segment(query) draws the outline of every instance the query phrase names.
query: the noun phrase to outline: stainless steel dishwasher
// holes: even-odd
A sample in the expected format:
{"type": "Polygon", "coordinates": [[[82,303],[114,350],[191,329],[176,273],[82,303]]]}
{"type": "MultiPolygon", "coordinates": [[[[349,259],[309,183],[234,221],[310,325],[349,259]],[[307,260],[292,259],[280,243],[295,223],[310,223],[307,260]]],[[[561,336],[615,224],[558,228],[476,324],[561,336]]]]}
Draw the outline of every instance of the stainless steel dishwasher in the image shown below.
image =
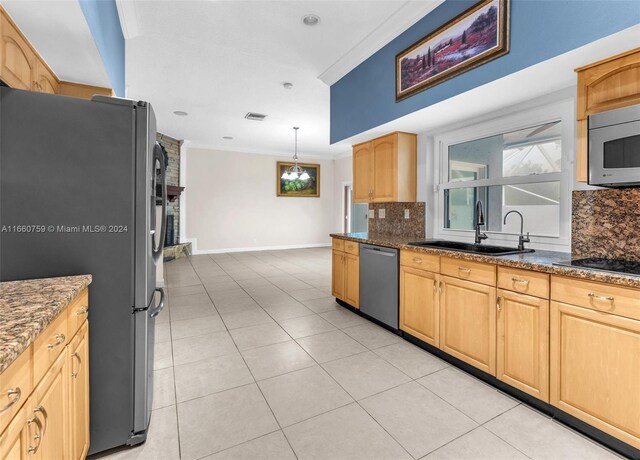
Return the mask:
{"type": "Polygon", "coordinates": [[[365,314],[393,328],[398,330],[399,313],[398,288],[399,282],[398,275],[399,269],[398,250],[389,248],[365,244],[360,244],[360,311],[365,314]]]}

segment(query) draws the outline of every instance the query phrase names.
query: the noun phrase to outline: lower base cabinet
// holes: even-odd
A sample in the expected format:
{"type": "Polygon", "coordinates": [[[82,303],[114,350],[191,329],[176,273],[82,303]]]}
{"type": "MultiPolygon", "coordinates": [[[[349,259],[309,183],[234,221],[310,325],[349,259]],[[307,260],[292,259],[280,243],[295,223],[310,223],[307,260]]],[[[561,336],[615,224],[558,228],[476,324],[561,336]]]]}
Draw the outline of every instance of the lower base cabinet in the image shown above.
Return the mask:
{"type": "Polygon", "coordinates": [[[636,448],[640,449],[640,320],[634,319],[558,302],[551,301],[550,374],[551,389],[550,396],[551,404],[636,448]]]}
{"type": "Polygon", "coordinates": [[[23,460],[31,457],[33,451],[36,447],[38,441],[34,438],[37,434],[35,423],[35,419],[29,419],[30,407],[26,403],[16,414],[0,437],[0,459],[23,460]]]}
{"type": "Polygon", "coordinates": [[[438,288],[439,274],[406,266],[400,266],[400,329],[423,341],[436,347],[440,345],[438,288]]]}
{"type": "Polygon", "coordinates": [[[57,319],[53,321],[28,349],[24,351],[1,375],[3,387],[24,389],[12,405],[19,407],[4,429],[0,425],[0,460],[53,460],[64,459],[81,460],[86,457],[89,445],[89,397],[88,322],[86,316],[88,309],[87,291],[83,291],[57,319]],[[27,385],[20,378],[25,375],[25,369],[29,369],[29,383],[38,376],[39,380],[27,385]],[[52,327],[57,331],[61,324],[65,324],[64,332],[51,337],[52,327]],[[68,314],[80,319],[75,322],[64,321],[68,314]],[[34,372],[37,362],[42,373],[34,372]],[[38,349],[38,341],[43,341],[44,345],[38,349]],[[49,357],[51,365],[43,365],[49,357]],[[67,336],[73,337],[67,343],[67,336]]]}
{"type": "Polygon", "coordinates": [[[89,444],[89,370],[88,323],[86,320],[68,346],[68,367],[69,389],[70,393],[69,398],[70,414],[69,412],[70,430],[68,438],[70,442],[70,459],[85,459],[88,452],[89,444]]]}
{"type": "Polygon", "coordinates": [[[499,289],[497,301],[497,362],[496,377],[506,383],[545,402],[549,403],[549,300],[499,289]]]}
{"type": "Polygon", "coordinates": [[[345,297],[345,271],[344,252],[334,250],[332,253],[332,295],[337,298],[341,299],[345,297]]]}
{"type": "Polygon", "coordinates": [[[35,458],[46,460],[51,459],[61,459],[67,457],[68,439],[68,424],[69,416],[68,393],[67,362],[65,353],[61,353],[32,394],[33,401],[32,416],[40,420],[41,425],[37,449],[35,458]]]}
{"type": "Polygon", "coordinates": [[[440,323],[440,348],[451,355],[491,375],[496,376],[496,288],[475,282],[455,278],[448,276],[441,276],[440,323]]]}
{"type": "Polygon", "coordinates": [[[359,281],[359,264],[360,260],[358,256],[346,253],[345,256],[345,263],[344,300],[354,307],[359,308],[359,290],[360,286],[359,281]]]}
{"type": "Polygon", "coordinates": [[[344,301],[355,308],[359,308],[359,292],[360,288],[359,279],[359,266],[360,260],[358,255],[334,249],[332,252],[332,295],[337,298],[344,301]]]}

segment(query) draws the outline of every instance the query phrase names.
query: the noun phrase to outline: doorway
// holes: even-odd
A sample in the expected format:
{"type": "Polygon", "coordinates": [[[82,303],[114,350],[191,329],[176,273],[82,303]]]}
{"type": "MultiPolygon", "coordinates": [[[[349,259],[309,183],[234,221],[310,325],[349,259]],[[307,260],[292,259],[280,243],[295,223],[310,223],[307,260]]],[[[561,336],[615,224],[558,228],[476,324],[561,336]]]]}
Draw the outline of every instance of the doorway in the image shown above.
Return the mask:
{"type": "Polygon", "coordinates": [[[368,228],[368,203],[353,203],[353,190],[351,184],[345,184],[343,194],[344,198],[343,207],[344,222],[343,229],[344,233],[354,233],[367,232],[368,228]]]}

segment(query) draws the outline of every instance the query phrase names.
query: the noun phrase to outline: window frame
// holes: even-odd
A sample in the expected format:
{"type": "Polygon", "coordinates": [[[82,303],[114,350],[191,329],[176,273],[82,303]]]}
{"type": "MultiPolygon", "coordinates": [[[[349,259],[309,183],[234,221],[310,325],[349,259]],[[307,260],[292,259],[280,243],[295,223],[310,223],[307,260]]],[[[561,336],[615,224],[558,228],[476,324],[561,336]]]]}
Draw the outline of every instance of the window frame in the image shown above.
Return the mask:
{"type": "MultiPolygon", "coordinates": [[[[559,235],[555,236],[531,234],[531,242],[529,246],[533,248],[566,251],[570,251],[571,237],[571,193],[574,187],[573,167],[575,155],[575,100],[572,98],[496,117],[492,119],[479,121],[453,130],[438,134],[434,138],[434,214],[434,238],[473,242],[474,238],[474,230],[451,229],[445,228],[445,190],[449,189],[470,187],[469,182],[475,187],[483,187],[560,181],[560,202],[559,235]],[[449,146],[545,124],[559,120],[561,124],[562,155],[560,172],[499,178],[449,182],[448,159],[449,146]]],[[[517,233],[483,230],[490,238],[483,244],[511,244],[517,241],[517,233]]],[[[524,232],[527,233],[527,222],[524,221],[524,232]]]]}

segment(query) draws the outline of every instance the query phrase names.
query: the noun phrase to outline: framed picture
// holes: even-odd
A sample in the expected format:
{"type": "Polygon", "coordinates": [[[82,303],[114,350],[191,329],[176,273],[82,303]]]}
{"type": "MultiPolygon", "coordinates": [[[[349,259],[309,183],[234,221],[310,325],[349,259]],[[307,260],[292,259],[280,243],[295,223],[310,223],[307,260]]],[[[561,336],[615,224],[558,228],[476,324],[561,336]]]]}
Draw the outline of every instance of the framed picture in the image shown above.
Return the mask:
{"type": "Polygon", "coordinates": [[[307,180],[295,179],[296,180],[282,179],[284,171],[294,166],[294,162],[277,162],[277,196],[282,197],[320,197],[320,164],[310,164],[298,163],[298,165],[308,173],[309,177],[307,180]]]}
{"type": "Polygon", "coordinates": [[[396,56],[396,101],[401,100],[474,68],[484,63],[497,58],[509,52],[509,14],[510,0],[483,0],[431,33],[396,56]]]}

